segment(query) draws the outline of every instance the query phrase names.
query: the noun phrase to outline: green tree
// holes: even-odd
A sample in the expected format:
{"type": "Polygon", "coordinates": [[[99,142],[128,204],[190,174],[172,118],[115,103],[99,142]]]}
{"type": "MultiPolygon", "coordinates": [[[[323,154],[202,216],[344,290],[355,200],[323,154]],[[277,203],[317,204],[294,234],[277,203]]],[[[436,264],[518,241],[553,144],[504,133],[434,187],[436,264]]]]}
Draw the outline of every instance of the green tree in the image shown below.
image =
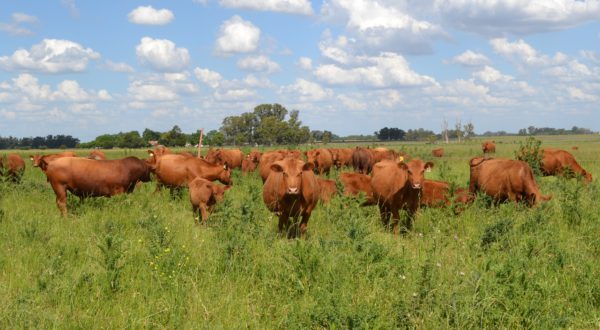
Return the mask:
{"type": "Polygon", "coordinates": [[[183,134],[179,126],[176,125],[169,131],[161,134],[160,139],[159,137],[159,142],[167,146],[183,146],[186,144],[187,140],[187,135],[183,134]]]}
{"type": "Polygon", "coordinates": [[[322,141],[325,145],[326,144],[330,142],[332,138],[332,132],[326,130],[323,132],[322,141]]]}
{"type": "Polygon", "coordinates": [[[157,131],[154,131],[150,129],[146,128],[143,132],[142,134],[142,138],[144,139],[146,143],[150,141],[155,141],[159,140],[161,133],[157,131]]]}

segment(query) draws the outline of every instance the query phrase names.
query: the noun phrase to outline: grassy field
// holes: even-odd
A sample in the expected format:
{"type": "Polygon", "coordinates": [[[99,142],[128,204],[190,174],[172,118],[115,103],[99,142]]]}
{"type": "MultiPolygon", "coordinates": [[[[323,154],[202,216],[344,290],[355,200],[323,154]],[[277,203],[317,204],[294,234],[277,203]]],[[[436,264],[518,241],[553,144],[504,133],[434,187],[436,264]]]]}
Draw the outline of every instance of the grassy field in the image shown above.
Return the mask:
{"type": "MultiPolygon", "coordinates": [[[[551,201],[533,209],[511,203],[489,208],[482,198],[458,217],[446,209],[423,209],[418,215],[413,232],[396,238],[382,228],[376,207],[359,208],[359,202],[336,196],[330,204],[318,206],[310,220],[307,240],[288,240],[277,237],[277,219],[263,206],[261,178],[234,173],[234,186],[205,226],[194,226],[187,194],[173,200],[166,191],[154,193],[155,183],[145,184],[131,195],[84,200],[69,198],[69,218],[60,217],[53,193],[40,170],[28,166],[21,185],[0,184],[0,328],[148,328],[426,328],[600,328],[600,185],[600,136],[543,137],[544,145],[570,150],[574,144],[580,149],[572,152],[583,167],[595,175],[595,181],[586,187],[575,180],[547,177],[538,179],[543,193],[554,195],[551,201]]],[[[435,160],[435,168],[427,178],[448,180],[458,186],[468,185],[468,159],[481,153],[479,140],[466,143],[445,145],[446,157],[435,160]]],[[[496,138],[498,157],[513,157],[520,138],[496,138]]],[[[433,146],[417,143],[390,145],[429,160],[433,146]]],[[[109,159],[132,155],[146,157],[145,150],[108,150],[109,159]]]]}

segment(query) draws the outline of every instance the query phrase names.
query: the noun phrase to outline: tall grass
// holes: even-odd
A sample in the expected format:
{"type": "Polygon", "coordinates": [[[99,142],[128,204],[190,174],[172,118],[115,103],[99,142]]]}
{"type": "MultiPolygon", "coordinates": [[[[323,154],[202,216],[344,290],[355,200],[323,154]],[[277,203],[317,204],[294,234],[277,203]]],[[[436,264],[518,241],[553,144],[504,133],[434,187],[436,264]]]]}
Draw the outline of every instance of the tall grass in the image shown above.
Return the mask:
{"type": "MultiPolygon", "coordinates": [[[[423,209],[417,217],[413,232],[397,238],[382,228],[376,207],[360,207],[360,202],[338,195],[327,205],[319,205],[310,220],[306,240],[286,240],[277,236],[277,219],[262,204],[262,186],[259,176],[235,173],[234,185],[205,225],[195,225],[187,196],[172,198],[167,191],[154,193],[154,184],[145,184],[131,195],[83,200],[69,198],[69,217],[61,218],[54,202],[54,195],[40,170],[28,167],[21,184],[0,183],[0,306],[1,328],[143,328],[506,328],[600,328],[600,213],[598,184],[583,185],[574,179],[538,178],[543,194],[552,194],[554,199],[534,209],[508,203],[493,207],[480,200],[457,217],[450,209],[423,209]]],[[[444,146],[448,157],[441,158],[427,178],[447,180],[458,186],[467,186],[469,158],[481,152],[477,141],[465,144],[444,146]]],[[[593,173],[600,173],[599,141],[577,141],[580,148],[575,154],[582,166],[593,173]]],[[[515,141],[499,141],[497,155],[511,157],[519,144],[515,141]]],[[[432,146],[411,143],[409,153],[427,157],[432,146]]],[[[143,157],[144,151],[109,151],[112,159],[131,154],[143,157]]],[[[555,146],[568,149],[572,141],[550,141],[555,146]]]]}

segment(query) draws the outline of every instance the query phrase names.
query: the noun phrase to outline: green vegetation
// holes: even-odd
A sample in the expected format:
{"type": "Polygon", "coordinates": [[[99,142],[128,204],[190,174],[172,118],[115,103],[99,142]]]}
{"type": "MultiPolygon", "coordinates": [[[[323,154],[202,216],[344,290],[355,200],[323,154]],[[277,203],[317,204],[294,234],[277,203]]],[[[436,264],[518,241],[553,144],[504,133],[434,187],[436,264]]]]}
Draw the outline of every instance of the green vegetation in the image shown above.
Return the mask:
{"type": "MultiPolygon", "coordinates": [[[[234,185],[205,226],[195,226],[187,195],[173,199],[167,191],[154,193],[154,183],[146,184],[130,195],[85,200],[69,197],[69,217],[61,218],[54,202],[54,195],[41,171],[28,166],[21,185],[0,184],[0,306],[0,328],[301,328],[539,328],[600,328],[600,196],[598,180],[589,185],[554,177],[537,178],[544,194],[552,194],[554,199],[534,209],[508,203],[492,208],[481,198],[457,217],[451,209],[424,209],[416,219],[414,231],[398,238],[383,230],[376,207],[359,207],[359,202],[338,195],[329,205],[319,205],[311,217],[307,240],[278,239],[276,217],[264,208],[260,177],[234,172],[234,185]]],[[[481,153],[480,140],[474,139],[466,143],[445,145],[445,158],[435,160],[436,166],[427,178],[449,180],[453,187],[465,187],[469,178],[468,159],[481,153]]],[[[543,145],[568,149],[574,144],[580,148],[572,153],[586,170],[600,175],[600,140],[596,135],[542,137],[543,145]]],[[[523,137],[496,138],[498,157],[513,157],[523,137]]],[[[420,142],[387,145],[430,160],[432,146],[420,142]]],[[[108,150],[109,159],[131,155],[146,157],[144,150],[108,150]]]]}

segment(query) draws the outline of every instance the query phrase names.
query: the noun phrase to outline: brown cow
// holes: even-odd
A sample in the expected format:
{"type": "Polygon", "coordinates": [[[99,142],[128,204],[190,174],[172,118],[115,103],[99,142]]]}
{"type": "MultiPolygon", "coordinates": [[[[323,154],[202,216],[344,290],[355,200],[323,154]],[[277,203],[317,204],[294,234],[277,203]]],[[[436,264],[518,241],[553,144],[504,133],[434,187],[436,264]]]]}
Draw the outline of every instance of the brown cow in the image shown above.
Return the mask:
{"type": "Polygon", "coordinates": [[[251,172],[255,171],[259,164],[262,153],[258,151],[254,150],[249,153],[249,155],[244,158],[242,162],[242,172],[245,173],[251,172]]]}
{"type": "Polygon", "coordinates": [[[106,156],[105,153],[99,150],[92,150],[88,156],[89,159],[102,160],[106,160],[106,156]]]}
{"type": "Polygon", "coordinates": [[[210,149],[207,154],[208,155],[204,158],[209,162],[214,164],[225,165],[225,163],[228,167],[233,169],[237,168],[241,168],[242,164],[242,160],[244,159],[244,155],[242,151],[238,149],[210,149]]]}
{"type": "Polygon", "coordinates": [[[398,234],[399,230],[400,212],[401,208],[407,212],[408,218],[406,222],[402,226],[402,233],[411,229],[414,216],[419,207],[419,196],[422,192],[425,171],[433,167],[433,163],[429,162],[426,163],[419,159],[414,159],[407,163],[385,160],[377,163],[373,168],[373,173],[371,181],[373,192],[373,196],[378,204],[382,221],[387,228],[390,224],[390,218],[393,220],[392,225],[394,234],[398,234]]]}
{"type": "Polygon", "coordinates": [[[38,167],[44,172],[45,172],[49,163],[57,159],[65,157],[77,157],[75,153],[76,152],[68,151],[67,151],[55,154],[43,155],[35,154],[37,155],[31,155],[30,158],[31,159],[33,163],[33,167],[38,167]]]}
{"type": "Polygon", "coordinates": [[[271,171],[263,187],[263,200],[269,210],[277,214],[279,218],[278,228],[280,233],[287,233],[288,238],[296,237],[298,233],[297,225],[299,216],[301,216],[301,221],[298,227],[301,237],[306,233],[307,225],[311,214],[318,201],[320,193],[319,184],[316,177],[313,172],[314,165],[300,160],[289,158],[283,160],[277,161],[271,164],[271,171]],[[290,224],[290,216],[294,221],[290,224]]]}
{"type": "Polygon", "coordinates": [[[325,174],[328,175],[333,164],[333,160],[331,152],[328,149],[322,148],[318,149],[310,150],[304,153],[307,157],[307,162],[313,163],[316,172],[321,175],[325,174]]]}
{"type": "Polygon", "coordinates": [[[340,173],[340,180],[344,186],[344,196],[358,196],[362,193],[364,193],[366,199],[362,206],[375,205],[376,203],[373,198],[373,191],[371,185],[371,177],[367,175],[359,173],[348,172],[340,173]]]}
{"type": "Polygon", "coordinates": [[[20,182],[20,180],[25,170],[25,162],[19,154],[11,153],[5,156],[0,156],[0,175],[4,174],[5,177],[16,183],[20,182]]]}
{"type": "Polygon", "coordinates": [[[547,176],[559,175],[574,176],[572,174],[581,175],[588,183],[592,181],[592,174],[583,169],[577,162],[572,154],[564,150],[550,148],[542,149],[542,173],[547,176]]]}
{"type": "Polygon", "coordinates": [[[443,157],[444,155],[444,149],[442,148],[436,148],[438,149],[433,149],[432,152],[432,156],[435,157],[443,157]]]}
{"type": "Polygon", "coordinates": [[[200,177],[212,181],[218,180],[222,183],[227,185],[231,184],[231,170],[225,165],[220,165],[212,164],[202,159],[175,154],[167,154],[157,159],[156,164],[152,166],[153,171],[158,179],[157,190],[159,190],[161,186],[165,186],[169,187],[172,193],[177,189],[188,185],[188,183],[197,177],[200,177]]]}
{"type": "Polygon", "coordinates": [[[104,196],[108,197],[119,194],[132,192],[138,182],[150,182],[150,168],[146,162],[135,157],[131,157],[115,160],[93,160],[85,158],[69,157],[63,157],[54,160],[48,164],[45,173],[56,195],[56,203],[63,216],[67,214],[67,191],[81,198],[104,196]]]}
{"type": "Polygon", "coordinates": [[[361,147],[356,147],[352,155],[352,164],[354,171],[363,174],[368,174],[371,172],[373,164],[373,157],[371,152],[369,149],[361,147]]]}
{"type": "Polygon", "coordinates": [[[264,184],[267,179],[271,171],[271,166],[274,162],[285,159],[285,153],[278,151],[270,151],[262,154],[259,164],[259,173],[264,184]]]}
{"type": "Polygon", "coordinates": [[[195,223],[199,223],[201,218],[203,223],[207,222],[208,217],[212,212],[216,203],[223,201],[225,191],[232,187],[225,184],[225,186],[216,184],[203,178],[197,177],[188,184],[189,190],[189,196],[191,204],[195,223]]]}
{"type": "Polygon", "coordinates": [[[334,166],[339,169],[344,166],[352,166],[352,155],[354,151],[352,148],[337,148],[333,149],[330,149],[330,150],[332,154],[332,159],[334,166]]]}
{"type": "Polygon", "coordinates": [[[323,202],[324,203],[329,203],[333,196],[337,194],[338,192],[336,182],[333,180],[324,179],[320,178],[316,178],[319,184],[320,190],[320,198],[323,202]]]}
{"type": "Polygon", "coordinates": [[[385,160],[397,160],[399,156],[398,152],[382,147],[377,147],[379,148],[370,149],[373,158],[372,159],[372,164],[374,164],[380,161],[385,160]]]}
{"type": "Polygon", "coordinates": [[[482,144],[482,149],[484,154],[487,153],[494,153],[496,152],[496,148],[495,141],[484,141],[482,144]]]}
{"type": "Polygon", "coordinates": [[[552,196],[542,196],[533,174],[531,167],[525,162],[517,160],[476,157],[470,160],[470,180],[469,193],[474,194],[481,191],[491,197],[497,202],[509,200],[517,202],[526,201],[530,206],[534,206],[538,202],[549,200],[552,196]]]}
{"type": "Polygon", "coordinates": [[[571,149],[574,150],[574,151],[579,149],[578,146],[572,146],[571,149]]]}

